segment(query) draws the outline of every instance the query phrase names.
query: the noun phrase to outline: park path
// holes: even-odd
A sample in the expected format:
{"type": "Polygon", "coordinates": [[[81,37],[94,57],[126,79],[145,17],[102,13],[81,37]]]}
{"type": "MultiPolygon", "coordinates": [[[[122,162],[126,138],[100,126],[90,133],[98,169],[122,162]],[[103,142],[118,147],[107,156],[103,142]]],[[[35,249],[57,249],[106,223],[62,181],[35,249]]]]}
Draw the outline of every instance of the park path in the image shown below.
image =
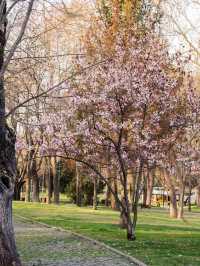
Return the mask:
{"type": "Polygon", "coordinates": [[[131,266],[135,266],[135,264],[127,259],[106,249],[106,248],[95,245],[91,242],[80,238],[75,236],[69,232],[65,232],[43,226],[38,224],[34,224],[20,219],[21,218],[15,218],[15,230],[18,250],[22,259],[24,266],[131,266]]]}

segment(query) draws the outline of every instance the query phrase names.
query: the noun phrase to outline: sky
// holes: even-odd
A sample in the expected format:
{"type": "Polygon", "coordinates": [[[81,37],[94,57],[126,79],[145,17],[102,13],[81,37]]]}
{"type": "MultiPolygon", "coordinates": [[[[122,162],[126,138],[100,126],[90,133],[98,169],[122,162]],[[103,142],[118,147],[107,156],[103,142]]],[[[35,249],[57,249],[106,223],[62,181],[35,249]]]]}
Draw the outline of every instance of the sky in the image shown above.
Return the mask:
{"type": "Polygon", "coordinates": [[[188,39],[197,49],[199,45],[200,29],[200,1],[184,0],[169,0],[165,12],[167,11],[167,16],[169,20],[166,30],[171,38],[172,45],[179,47],[185,45],[186,45],[186,39],[182,37],[184,36],[183,35],[187,36],[188,39]]]}

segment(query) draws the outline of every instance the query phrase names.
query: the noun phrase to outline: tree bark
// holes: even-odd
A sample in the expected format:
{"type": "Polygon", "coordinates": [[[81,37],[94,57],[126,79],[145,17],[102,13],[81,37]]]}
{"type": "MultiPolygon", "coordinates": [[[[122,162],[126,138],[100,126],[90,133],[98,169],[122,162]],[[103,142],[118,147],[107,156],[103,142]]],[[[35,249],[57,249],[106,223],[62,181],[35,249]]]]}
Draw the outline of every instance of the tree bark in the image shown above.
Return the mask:
{"type": "Polygon", "coordinates": [[[191,178],[189,178],[189,190],[188,203],[188,211],[191,212],[191,199],[192,189],[191,178]]]}
{"type": "MultiPolygon", "coordinates": [[[[138,211],[138,204],[140,196],[140,190],[142,177],[143,171],[143,163],[144,162],[140,161],[139,169],[135,185],[135,190],[134,194],[135,194],[133,202],[133,229],[135,233],[136,223],[137,225],[138,211]]],[[[134,235],[134,239],[136,238],[134,235]]]]}
{"type": "Polygon", "coordinates": [[[25,202],[30,202],[30,198],[31,188],[31,181],[29,176],[27,176],[25,180],[25,202]]]}
{"type": "Polygon", "coordinates": [[[154,176],[151,170],[147,171],[149,172],[147,176],[147,192],[146,205],[149,209],[151,206],[152,192],[153,190],[154,176]]]}
{"type": "Polygon", "coordinates": [[[46,180],[47,194],[47,198],[46,202],[47,204],[51,204],[52,194],[52,182],[51,173],[52,175],[51,166],[51,159],[49,158],[48,157],[46,161],[47,169],[48,169],[47,172],[46,180]]]}
{"type": "Polygon", "coordinates": [[[177,206],[176,193],[174,187],[171,187],[170,190],[170,217],[173,218],[177,218],[177,206]]]}
{"type": "Polygon", "coordinates": [[[0,198],[0,266],[21,266],[21,265],[18,253],[17,253],[14,235],[12,220],[12,200],[13,192],[9,190],[3,192],[1,189],[0,198]]]}
{"type": "Polygon", "coordinates": [[[60,202],[60,185],[59,174],[57,170],[57,160],[55,156],[52,159],[52,165],[53,181],[53,200],[54,204],[57,204],[57,206],[60,202]]]}
{"type": "MultiPolygon", "coordinates": [[[[117,202],[115,197],[113,196],[115,195],[111,195],[111,207],[114,211],[115,210],[119,211],[120,208],[118,202],[117,202]]],[[[118,187],[117,180],[116,176],[114,176],[111,181],[112,183],[112,187],[116,195],[117,193],[118,195],[118,187]]]]}
{"type": "Polygon", "coordinates": [[[132,241],[136,239],[135,235],[135,231],[131,216],[131,212],[128,200],[129,199],[125,196],[121,201],[120,216],[120,226],[122,229],[126,229],[127,236],[127,240],[132,241]]]}
{"type": "Polygon", "coordinates": [[[20,201],[21,200],[21,196],[20,193],[21,195],[21,190],[25,181],[21,181],[16,183],[15,182],[14,193],[14,200],[20,201]]]}
{"type": "Polygon", "coordinates": [[[38,175],[35,173],[32,177],[32,189],[33,187],[32,196],[32,201],[34,202],[38,202],[40,201],[39,196],[39,182],[38,175]]]}
{"type": "MultiPolygon", "coordinates": [[[[111,184],[110,180],[112,175],[111,171],[109,166],[108,165],[105,169],[105,175],[107,176],[108,184],[106,184],[106,193],[105,206],[108,207],[110,206],[111,200],[112,195],[109,187],[111,184]]],[[[108,163],[110,159],[110,158],[108,155],[108,163]]]]}
{"type": "MultiPolygon", "coordinates": [[[[14,188],[16,172],[15,145],[15,134],[7,125],[5,117],[5,101],[4,78],[2,74],[1,74],[0,79],[0,266],[22,266],[17,252],[15,241],[12,218],[12,200],[14,192],[14,188]]],[[[6,41],[6,27],[7,23],[6,14],[6,2],[0,0],[1,10],[0,40],[0,74],[4,66],[4,52],[6,41]]]]}
{"type": "Polygon", "coordinates": [[[196,203],[197,207],[200,207],[200,184],[199,184],[196,189],[196,203]]]}
{"type": "MultiPolygon", "coordinates": [[[[30,151],[28,151],[28,159],[27,170],[26,185],[25,200],[26,202],[30,202],[31,200],[31,179],[32,171],[33,155],[34,151],[32,150],[30,151]]],[[[31,145],[30,141],[31,140],[27,138],[27,144],[31,145]]]]}
{"type": "Polygon", "coordinates": [[[180,189],[180,194],[179,205],[178,214],[178,218],[181,219],[183,218],[184,201],[185,188],[185,184],[183,184],[185,183],[181,184],[180,189]]]}
{"type": "Polygon", "coordinates": [[[82,187],[80,173],[79,169],[77,165],[77,162],[76,165],[76,205],[80,207],[82,206],[82,187]]]}
{"type": "Polygon", "coordinates": [[[119,224],[122,229],[127,229],[127,219],[125,214],[124,211],[121,211],[120,216],[120,220],[119,224]]]}
{"type": "Polygon", "coordinates": [[[107,184],[106,187],[106,192],[105,205],[107,207],[109,207],[110,203],[110,199],[111,195],[110,190],[107,184]]]}
{"type": "Polygon", "coordinates": [[[37,166],[35,157],[34,159],[33,157],[31,173],[32,179],[32,190],[33,188],[32,195],[32,201],[34,202],[38,202],[40,201],[39,196],[39,179],[37,171],[37,166]]]}
{"type": "Polygon", "coordinates": [[[97,210],[97,179],[95,176],[93,181],[94,185],[93,198],[93,209],[96,210],[97,210]]]}
{"type": "Polygon", "coordinates": [[[147,199],[147,177],[148,173],[146,174],[144,174],[143,177],[143,200],[142,207],[145,208],[148,206],[146,205],[147,199]]]}
{"type": "Polygon", "coordinates": [[[163,172],[163,173],[165,177],[166,182],[168,190],[169,190],[170,202],[170,217],[173,218],[177,218],[178,210],[177,212],[177,207],[176,192],[174,183],[172,178],[167,170],[165,169],[163,172]]]}
{"type": "Polygon", "coordinates": [[[15,177],[16,171],[15,148],[15,136],[11,129],[10,130],[7,125],[6,127],[6,123],[4,127],[1,123],[0,132],[0,192],[0,266],[22,266],[17,251],[15,242],[13,226],[12,217],[12,200],[14,192],[15,177]]]}

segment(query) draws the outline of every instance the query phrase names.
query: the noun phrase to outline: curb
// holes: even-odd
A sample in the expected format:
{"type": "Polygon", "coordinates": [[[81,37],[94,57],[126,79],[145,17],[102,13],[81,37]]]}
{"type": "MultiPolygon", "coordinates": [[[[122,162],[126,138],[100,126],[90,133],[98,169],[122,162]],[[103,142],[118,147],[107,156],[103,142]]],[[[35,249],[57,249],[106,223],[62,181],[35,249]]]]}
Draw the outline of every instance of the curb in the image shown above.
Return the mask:
{"type": "Polygon", "coordinates": [[[36,224],[38,224],[47,228],[48,228],[59,231],[63,232],[70,233],[70,234],[82,239],[86,240],[93,243],[93,244],[98,245],[107,249],[121,256],[126,258],[127,259],[131,262],[137,265],[138,266],[147,266],[146,264],[133,257],[122,252],[101,242],[97,240],[95,240],[91,238],[75,232],[65,229],[64,229],[60,227],[51,226],[47,224],[33,220],[29,218],[28,218],[15,214],[14,216],[30,222],[36,224]]]}

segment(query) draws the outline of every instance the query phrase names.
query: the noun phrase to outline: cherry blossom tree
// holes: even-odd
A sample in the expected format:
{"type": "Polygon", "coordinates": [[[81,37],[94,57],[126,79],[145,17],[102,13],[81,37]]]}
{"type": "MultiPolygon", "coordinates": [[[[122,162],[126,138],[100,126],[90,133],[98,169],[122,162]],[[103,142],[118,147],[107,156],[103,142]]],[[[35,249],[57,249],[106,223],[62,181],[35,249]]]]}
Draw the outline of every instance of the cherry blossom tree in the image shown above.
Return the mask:
{"type": "MultiPolygon", "coordinates": [[[[75,68],[80,70],[80,74],[66,87],[67,101],[63,99],[58,103],[64,107],[59,112],[45,115],[43,125],[44,131],[48,133],[49,139],[48,143],[44,141],[39,152],[44,156],[54,155],[66,158],[70,158],[82,163],[93,171],[109,188],[119,206],[121,214],[126,225],[128,240],[134,240],[137,217],[137,207],[140,195],[143,170],[147,167],[161,162],[174,144],[177,138],[184,132],[188,119],[183,112],[186,106],[189,107],[187,99],[181,96],[181,89],[183,85],[184,74],[182,70],[180,61],[173,62],[173,58],[169,56],[166,45],[153,33],[147,33],[140,35],[121,32],[117,38],[115,50],[112,57],[107,57],[89,71],[83,70],[90,61],[87,57],[76,58],[75,68]],[[131,202],[128,191],[128,175],[133,172],[137,175],[132,194],[134,215],[132,220],[131,211],[131,202]],[[115,193],[110,183],[109,171],[103,171],[104,167],[109,167],[115,174],[114,178],[120,183],[121,193],[115,193]],[[106,153],[111,158],[108,163],[106,153]]],[[[188,87],[192,90],[190,83],[188,87]]]]}

